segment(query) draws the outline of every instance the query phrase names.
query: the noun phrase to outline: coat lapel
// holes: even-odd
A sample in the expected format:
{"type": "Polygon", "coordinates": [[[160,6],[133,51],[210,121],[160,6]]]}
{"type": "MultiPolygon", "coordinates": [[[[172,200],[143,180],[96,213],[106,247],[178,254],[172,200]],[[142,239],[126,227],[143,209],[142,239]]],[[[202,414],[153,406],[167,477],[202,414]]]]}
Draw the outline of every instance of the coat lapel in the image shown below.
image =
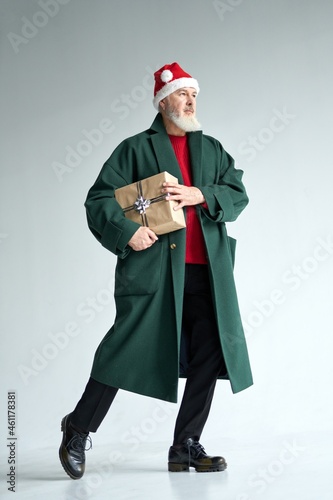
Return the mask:
{"type": "Polygon", "coordinates": [[[151,136],[151,141],[155,155],[157,159],[158,167],[160,172],[166,171],[177,178],[179,183],[183,183],[182,175],[173,149],[169,138],[164,127],[161,115],[158,114],[153,123],[151,127],[153,132],[151,136]]]}
{"type": "MultiPolygon", "coordinates": [[[[152,132],[151,139],[152,145],[157,159],[159,171],[161,172],[166,171],[178,178],[179,183],[183,183],[181,171],[169,138],[167,134],[160,114],[158,114],[155,119],[151,127],[152,132]]],[[[193,185],[198,186],[202,186],[202,131],[188,133],[188,140],[192,173],[193,185]]]]}

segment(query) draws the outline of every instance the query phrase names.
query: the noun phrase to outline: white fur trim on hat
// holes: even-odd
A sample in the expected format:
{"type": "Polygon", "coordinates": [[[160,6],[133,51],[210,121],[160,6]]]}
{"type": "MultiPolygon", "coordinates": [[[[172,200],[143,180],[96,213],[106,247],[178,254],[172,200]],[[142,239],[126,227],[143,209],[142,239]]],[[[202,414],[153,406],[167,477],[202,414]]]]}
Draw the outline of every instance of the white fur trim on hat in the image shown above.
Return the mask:
{"type": "MultiPolygon", "coordinates": [[[[153,99],[153,105],[158,111],[159,107],[159,102],[166,97],[177,90],[184,87],[190,87],[195,89],[198,94],[200,90],[199,85],[196,79],[187,77],[184,77],[177,79],[165,84],[156,94],[153,99]]],[[[166,72],[170,70],[165,70],[166,72]]],[[[164,72],[160,75],[162,76],[164,72]]]]}

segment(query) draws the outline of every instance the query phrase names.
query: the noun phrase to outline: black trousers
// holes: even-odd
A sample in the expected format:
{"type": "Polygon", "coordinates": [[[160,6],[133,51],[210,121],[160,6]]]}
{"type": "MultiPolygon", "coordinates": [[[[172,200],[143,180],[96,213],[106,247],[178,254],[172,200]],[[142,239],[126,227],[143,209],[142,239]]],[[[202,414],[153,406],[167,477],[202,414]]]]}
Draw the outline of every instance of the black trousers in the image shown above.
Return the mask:
{"type": "MultiPolygon", "coordinates": [[[[206,265],[186,264],[184,291],[181,350],[183,355],[186,354],[187,363],[182,366],[187,378],[184,392],[179,412],[176,420],[173,444],[179,444],[191,437],[199,440],[208,417],[218,376],[226,371],[215,318],[207,267],[206,265]]],[[[90,378],[80,400],[71,415],[71,421],[74,426],[86,432],[96,432],[107,413],[119,389],[109,386],[90,378]]]]}

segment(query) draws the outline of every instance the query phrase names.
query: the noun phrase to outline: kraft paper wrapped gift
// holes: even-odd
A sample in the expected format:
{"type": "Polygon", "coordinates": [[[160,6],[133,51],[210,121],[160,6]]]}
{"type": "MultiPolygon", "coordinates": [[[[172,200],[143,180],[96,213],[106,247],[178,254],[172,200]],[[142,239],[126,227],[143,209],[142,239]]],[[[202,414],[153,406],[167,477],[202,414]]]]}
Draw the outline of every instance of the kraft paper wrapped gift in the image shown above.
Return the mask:
{"type": "Polygon", "coordinates": [[[165,201],[166,195],[161,193],[163,182],[178,182],[177,178],[166,172],[149,177],[135,183],[119,188],[115,190],[115,198],[123,209],[125,216],[135,222],[148,227],[157,234],[160,235],[184,228],[186,227],[185,219],[183,209],[175,211],[172,209],[179,203],[176,201],[165,201]]]}

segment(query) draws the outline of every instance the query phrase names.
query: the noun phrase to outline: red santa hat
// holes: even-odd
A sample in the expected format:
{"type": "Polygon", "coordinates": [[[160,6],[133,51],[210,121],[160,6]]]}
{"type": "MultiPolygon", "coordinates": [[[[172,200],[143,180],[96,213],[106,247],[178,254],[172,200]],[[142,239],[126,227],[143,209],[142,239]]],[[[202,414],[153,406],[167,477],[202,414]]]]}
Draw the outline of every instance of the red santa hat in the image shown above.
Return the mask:
{"type": "Polygon", "coordinates": [[[174,63],[165,65],[154,73],[155,82],[153,103],[155,108],[158,110],[160,101],[178,89],[185,87],[193,87],[199,94],[199,86],[197,80],[193,78],[180,67],[175,61],[174,63]]]}

